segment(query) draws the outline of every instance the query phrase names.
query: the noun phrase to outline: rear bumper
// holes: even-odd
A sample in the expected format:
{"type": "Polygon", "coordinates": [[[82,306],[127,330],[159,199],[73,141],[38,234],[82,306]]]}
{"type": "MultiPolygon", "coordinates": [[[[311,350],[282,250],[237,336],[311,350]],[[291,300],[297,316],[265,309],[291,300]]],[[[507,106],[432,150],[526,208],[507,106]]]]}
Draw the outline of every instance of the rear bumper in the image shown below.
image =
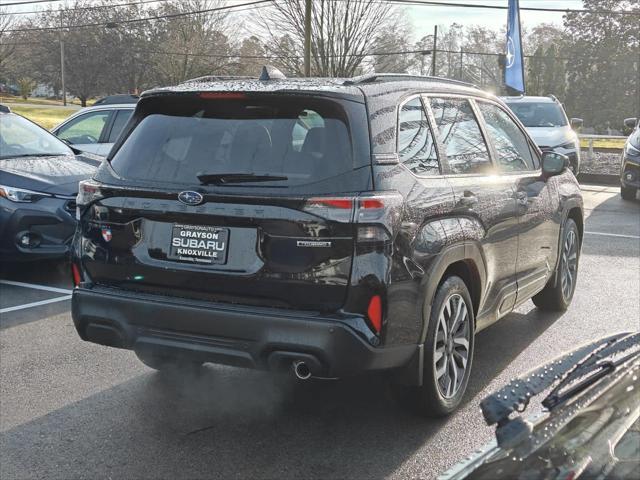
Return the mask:
{"type": "Polygon", "coordinates": [[[196,360],[250,368],[277,370],[289,368],[294,360],[300,359],[306,361],[315,377],[343,377],[370,370],[381,370],[401,367],[407,364],[417,350],[415,344],[389,347],[372,347],[357,330],[360,318],[354,317],[335,318],[307,312],[242,307],[136,294],[95,287],[91,289],[77,288],[73,291],[72,312],[74,323],[79,334],[84,340],[109,346],[191,358],[196,360]]]}

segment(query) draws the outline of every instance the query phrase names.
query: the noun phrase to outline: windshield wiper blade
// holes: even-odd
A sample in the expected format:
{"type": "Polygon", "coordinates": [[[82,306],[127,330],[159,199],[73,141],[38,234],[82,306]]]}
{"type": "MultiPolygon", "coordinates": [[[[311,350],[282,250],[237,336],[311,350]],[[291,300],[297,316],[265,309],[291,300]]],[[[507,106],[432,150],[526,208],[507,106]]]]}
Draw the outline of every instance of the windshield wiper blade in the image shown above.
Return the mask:
{"type": "Polygon", "coordinates": [[[516,411],[523,411],[531,398],[541,393],[552,386],[567,374],[573,374],[577,366],[584,364],[583,360],[591,358],[591,354],[597,351],[602,353],[618,341],[626,337],[634,337],[627,332],[613,335],[594,341],[564,355],[510,382],[498,391],[482,400],[481,407],[486,423],[490,425],[501,423],[508,420],[510,414],[516,411]]]}
{"type": "Polygon", "coordinates": [[[252,173],[217,173],[215,174],[201,173],[197,175],[197,177],[203,185],[212,184],[220,185],[242,183],[270,182],[271,181],[284,181],[289,179],[285,176],[271,175],[266,174],[260,175],[252,173]]]}
{"type": "Polygon", "coordinates": [[[25,154],[11,155],[1,156],[0,159],[24,158],[27,157],[50,157],[64,155],[66,155],[62,153],[35,153],[31,154],[25,154]]]}
{"type": "Polygon", "coordinates": [[[561,381],[541,402],[544,407],[550,410],[581,393],[602,378],[616,370],[617,366],[639,355],[640,334],[636,333],[611,342],[592,353],[581,362],[570,372],[561,381]],[[616,361],[605,360],[615,355],[636,347],[636,351],[616,361]],[[561,394],[562,390],[580,378],[584,379],[561,394]]]}

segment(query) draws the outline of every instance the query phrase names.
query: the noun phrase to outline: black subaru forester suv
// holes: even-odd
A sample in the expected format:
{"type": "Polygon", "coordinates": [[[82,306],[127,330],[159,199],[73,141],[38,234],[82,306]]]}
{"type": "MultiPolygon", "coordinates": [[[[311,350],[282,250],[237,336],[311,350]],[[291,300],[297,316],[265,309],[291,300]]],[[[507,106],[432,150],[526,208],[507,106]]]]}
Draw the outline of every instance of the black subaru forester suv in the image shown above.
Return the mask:
{"type": "Polygon", "coordinates": [[[579,187],[562,154],[541,153],[503,102],[470,85],[438,78],[378,74],[350,79],[285,79],[266,70],[260,80],[197,81],[143,93],[133,116],[109,156],[93,179],[81,183],[77,204],[80,221],[73,246],[73,320],[83,340],[131,350],[150,368],[198,367],[207,362],[262,369],[294,371],[298,378],[348,376],[371,370],[389,370],[398,390],[428,414],[445,415],[459,405],[470,376],[476,334],[531,298],[540,309],[566,310],[574,293],[583,229],[583,208],[579,187]]]}

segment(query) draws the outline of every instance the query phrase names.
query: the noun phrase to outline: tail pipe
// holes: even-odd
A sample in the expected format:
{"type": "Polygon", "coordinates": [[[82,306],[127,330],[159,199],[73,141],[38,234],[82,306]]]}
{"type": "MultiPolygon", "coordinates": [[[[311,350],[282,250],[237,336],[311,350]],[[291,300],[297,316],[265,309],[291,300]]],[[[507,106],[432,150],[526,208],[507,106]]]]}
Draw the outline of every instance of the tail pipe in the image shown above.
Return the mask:
{"type": "Polygon", "coordinates": [[[305,380],[309,379],[312,375],[311,371],[309,367],[305,361],[297,360],[292,363],[294,373],[299,380],[305,380]]]}

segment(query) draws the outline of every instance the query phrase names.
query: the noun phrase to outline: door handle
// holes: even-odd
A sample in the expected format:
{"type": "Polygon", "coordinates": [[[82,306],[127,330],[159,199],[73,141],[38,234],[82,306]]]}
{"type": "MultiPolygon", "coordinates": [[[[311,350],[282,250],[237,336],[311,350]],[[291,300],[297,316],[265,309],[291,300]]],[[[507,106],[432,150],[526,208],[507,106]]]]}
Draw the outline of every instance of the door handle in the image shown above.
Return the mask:
{"type": "Polygon", "coordinates": [[[478,203],[478,199],[476,195],[472,192],[468,190],[465,190],[463,194],[463,195],[458,202],[459,207],[460,206],[467,207],[471,207],[476,204],[478,203]]]}

